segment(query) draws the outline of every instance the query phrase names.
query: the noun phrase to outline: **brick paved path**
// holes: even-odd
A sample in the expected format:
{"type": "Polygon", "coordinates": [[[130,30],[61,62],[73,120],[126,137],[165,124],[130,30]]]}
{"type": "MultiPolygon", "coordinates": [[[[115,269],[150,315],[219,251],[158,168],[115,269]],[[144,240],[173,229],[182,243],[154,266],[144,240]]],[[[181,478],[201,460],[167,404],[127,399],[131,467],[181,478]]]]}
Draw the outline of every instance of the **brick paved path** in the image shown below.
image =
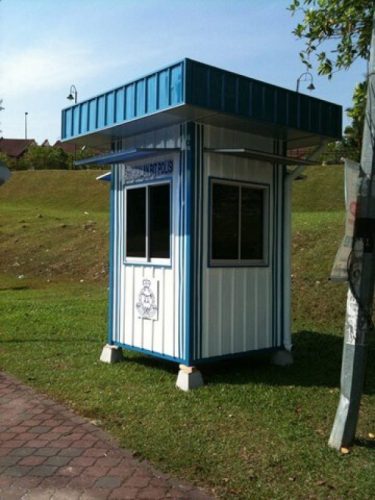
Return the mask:
{"type": "Polygon", "coordinates": [[[132,454],[118,447],[112,438],[87,420],[76,415],[65,407],[58,404],[37,393],[8,375],[0,373],[0,500],[23,499],[53,500],[122,499],[159,499],[170,498],[203,500],[210,498],[203,492],[187,484],[172,480],[169,476],[157,472],[149,465],[134,458],[132,454]]]}

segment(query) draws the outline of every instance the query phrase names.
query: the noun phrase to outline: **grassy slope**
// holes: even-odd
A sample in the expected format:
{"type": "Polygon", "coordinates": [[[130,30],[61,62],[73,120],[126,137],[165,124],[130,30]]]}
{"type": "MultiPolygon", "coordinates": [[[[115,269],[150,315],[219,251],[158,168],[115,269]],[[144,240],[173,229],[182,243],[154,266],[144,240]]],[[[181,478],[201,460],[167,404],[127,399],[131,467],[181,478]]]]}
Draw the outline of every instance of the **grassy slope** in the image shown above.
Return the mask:
{"type": "Polygon", "coordinates": [[[86,171],[71,172],[67,171],[27,171],[14,173],[13,177],[0,191],[1,216],[0,223],[0,272],[12,277],[23,276],[34,280],[53,281],[77,281],[81,279],[92,281],[101,281],[106,280],[108,261],[108,223],[109,189],[108,183],[95,181],[98,172],[86,171]]]}
{"type": "Polygon", "coordinates": [[[86,416],[100,420],[102,425],[118,436],[123,445],[135,450],[164,469],[210,487],[224,498],[372,498],[375,487],[374,469],[375,459],[367,434],[374,431],[375,412],[374,379],[374,354],[370,351],[369,372],[358,430],[358,445],[349,456],[341,456],[327,448],[326,444],[337,403],[345,293],[345,286],[329,284],[327,280],[335,251],[342,236],[342,169],[337,167],[308,169],[308,180],[295,183],[294,215],[293,270],[296,363],[291,368],[281,369],[259,361],[227,363],[204,368],[206,387],[187,395],[174,389],[176,367],[133,354],[127,355],[131,362],[109,366],[98,363],[98,355],[106,335],[106,273],[93,272],[98,261],[106,262],[108,187],[94,182],[95,172],[24,172],[0,190],[1,224],[0,260],[1,284],[0,367],[73,407],[86,416]],[[95,229],[83,229],[88,220],[95,222],[95,229]]]}

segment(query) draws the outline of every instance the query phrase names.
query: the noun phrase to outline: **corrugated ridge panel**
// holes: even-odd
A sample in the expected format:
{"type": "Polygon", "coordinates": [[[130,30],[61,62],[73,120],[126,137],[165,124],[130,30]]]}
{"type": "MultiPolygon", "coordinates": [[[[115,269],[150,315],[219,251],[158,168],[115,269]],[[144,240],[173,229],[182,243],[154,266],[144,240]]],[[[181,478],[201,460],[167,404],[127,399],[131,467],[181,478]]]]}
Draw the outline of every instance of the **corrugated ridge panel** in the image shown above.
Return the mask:
{"type": "Polygon", "coordinates": [[[232,116],[251,120],[278,127],[302,130],[312,134],[340,139],[342,130],[342,106],[290,90],[188,59],[172,65],[77,104],[62,111],[62,139],[66,140],[106,130],[140,118],[144,118],[184,104],[186,109],[179,115],[180,123],[192,118],[187,111],[192,106],[200,110],[205,109],[232,116]]]}
{"type": "Polygon", "coordinates": [[[342,131],[342,106],[299,93],[257,80],[191,60],[187,58],[185,75],[186,81],[186,104],[212,109],[218,112],[228,113],[274,124],[303,130],[316,134],[328,136],[334,138],[340,138],[342,131]]]}
{"type": "Polygon", "coordinates": [[[77,104],[62,111],[62,128],[61,135],[64,140],[101,130],[119,124],[179,105],[183,102],[183,86],[184,60],[133,81],[77,104]]]}

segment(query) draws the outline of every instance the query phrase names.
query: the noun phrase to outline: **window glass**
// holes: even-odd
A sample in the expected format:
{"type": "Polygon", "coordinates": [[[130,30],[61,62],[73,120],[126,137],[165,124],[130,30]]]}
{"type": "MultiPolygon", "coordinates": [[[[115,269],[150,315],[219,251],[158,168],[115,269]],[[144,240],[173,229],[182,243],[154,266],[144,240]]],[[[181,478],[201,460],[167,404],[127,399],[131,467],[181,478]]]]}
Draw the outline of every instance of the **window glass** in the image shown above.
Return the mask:
{"type": "Polygon", "coordinates": [[[221,259],[230,260],[238,259],[239,217],[239,187],[227,184],[214,183],[212,187],[212,259],[219,260],[221,259]]]}
{"type": "Polygon", "coordinates": [[[146,188],[136,188],[132,189],[128,189],[126,199],[126,229],[127,233],[126,250],[126,255],[129,257],[146,257],[146,188]]]}
{"type": "Polygon", "coordinates": [[[248,260],[255,259],[259,260],[263,258],[263,202],[264,190],[241,187],[241,259],[248,260]]]}
{"type": "Polygon", "coordinates": [[[221,182],[213,181],[211,185],[211,258],[214,265],[218,265],[227,263],[234,265],[246,265],[254,261],[265,261],[264,237],[265,225],[264,202],[267,191],[266,187],[253,187],[246,184],[233,181],[221,182]]]}
{"type": "Polygon", "coordinates": [[[163,185],[153,186],[149,186],[149,220],[150,242],[149,244],[150,258],[170,258],[170,188],[168,183],[163,185]]]}

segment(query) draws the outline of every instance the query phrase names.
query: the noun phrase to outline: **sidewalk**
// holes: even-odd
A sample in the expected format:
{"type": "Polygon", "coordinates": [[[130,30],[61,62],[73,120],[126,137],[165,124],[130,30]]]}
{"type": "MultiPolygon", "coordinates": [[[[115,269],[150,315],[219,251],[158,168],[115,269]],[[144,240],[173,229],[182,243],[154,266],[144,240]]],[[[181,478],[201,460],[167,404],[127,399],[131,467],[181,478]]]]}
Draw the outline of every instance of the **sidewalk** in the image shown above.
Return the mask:
{"type": "Polygon", "coordinates": [[[8,375],[0,372],[0,500],[23,499],[53,500],[124,499],[210,499],[204,492],[190,485],[175,481],[165,474],[159,473],[148,464],[135,459],[132,454],[120,448],[109,435],[85,419],[76,415],[65,407],[37,393],[8,375]]]}

